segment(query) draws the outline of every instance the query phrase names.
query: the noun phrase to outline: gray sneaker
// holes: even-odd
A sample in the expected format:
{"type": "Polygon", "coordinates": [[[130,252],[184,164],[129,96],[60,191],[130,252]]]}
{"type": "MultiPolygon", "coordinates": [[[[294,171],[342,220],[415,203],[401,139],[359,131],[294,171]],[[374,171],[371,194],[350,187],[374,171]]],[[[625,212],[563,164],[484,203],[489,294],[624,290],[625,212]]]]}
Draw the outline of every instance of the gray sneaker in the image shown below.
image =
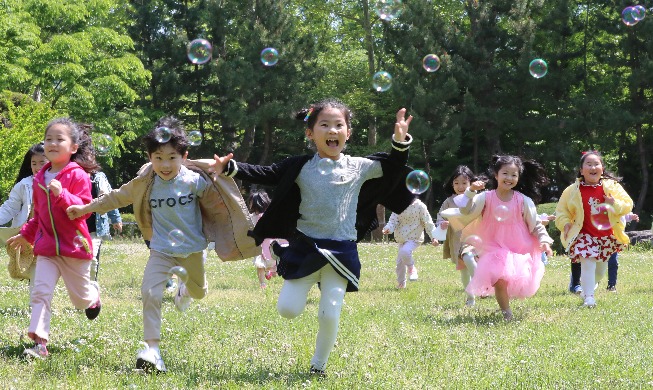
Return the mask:
{"type": "Polygon", "coordinates": [[[167,371],[163,360],[161,356],[159,351],[148,346],[141,350],[137,353],[136,368],[144,371],[150,373],[164,373],[167,371]]]}

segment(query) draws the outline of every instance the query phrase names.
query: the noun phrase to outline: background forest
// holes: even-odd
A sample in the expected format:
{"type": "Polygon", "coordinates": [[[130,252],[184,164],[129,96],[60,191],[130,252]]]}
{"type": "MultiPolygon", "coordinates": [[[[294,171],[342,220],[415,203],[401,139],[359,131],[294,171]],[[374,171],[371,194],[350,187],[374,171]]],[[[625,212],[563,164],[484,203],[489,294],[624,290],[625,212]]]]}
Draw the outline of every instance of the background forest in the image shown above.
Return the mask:
{"type": "Polygon", "coordinates": [[[621,11],[633,1],[513,0],[405,0],[401,13],[390,22],[379,18],[374,0],[283,0],[1,0],[0,11],[0,197],[6,200],[27,147],[42,139],[45,124],[54,117],[67,115],[95,126],[94,139],[111,136],[111,149],[99,159],[115,188],[130,179],[146,160],[139,138],[163,115],[174,115],[184,120],[188,130],[200,130],[204,142],[191,150],[190,157],[208,157],[233,151],[237,160],[263,164],[308,151],[302,124],[291,118],[296,111],[326,97],[340,98],[354,110],[354,133],[346,152],[355,156],[388,149],[396,110],[404,106],[415,118],[410,129],[415,138],[409,163],[428,172],[434,184],[423,197],[433,212],[444,198],[441,185],[456,165],[465,164],[477,172],[484,171],[492,153],[518,154],[544,163],[553,182],[547,197],[554,199],[574,179],[582,150],[601,150],[609,169],[624,177],[624,186],[637,204],[634,211],[642,217],[638,229],[651,227],[651,199],[650,183],[653,110],[653,14],[631,27],[621,21],[621,11]],[[200,37],[213,43],[212,61],[194,66],[186,57],[187,42],[200,37]],[[372,89],[372,75],[381,69],[393,75],[392,88],[383,93],[372,89]],[[540,79],[529,75],[529,62],[540,57],[548,63],[548,74],[540,79]],[[279,50],[278,64],[264,67],[259,52],[268,46],[279,50]],[[421,58],[430,53],[437,54],[443,65],[434,73],[425,72],[421,58]]]}

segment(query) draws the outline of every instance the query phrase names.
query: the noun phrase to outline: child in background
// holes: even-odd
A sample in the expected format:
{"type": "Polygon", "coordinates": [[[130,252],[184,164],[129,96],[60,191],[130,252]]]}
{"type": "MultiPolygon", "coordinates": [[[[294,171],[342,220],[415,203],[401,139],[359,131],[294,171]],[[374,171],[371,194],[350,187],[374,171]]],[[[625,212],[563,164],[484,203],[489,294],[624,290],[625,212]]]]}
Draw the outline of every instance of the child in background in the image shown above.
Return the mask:
{"type": "Polygon", "coordinates": [[[387,224],[382,230],[383,234],[390,234],[394,233],[395,239],[399,245],[398,255],[396,261],[397,288],[402,289],[406,288],[406,275],[408,270],[409,278],[412,282],[418,279],[417,269],[414,264],[412,253],[417,248],[424,242],[424,230],[426,229],[433,245],[438,247],[439,243],[435,237],[435,233],[436,227],[428,211],[427,207],[419,198],[415,198],[411,205],[400,214],[392,213],[387,224]]]}
{"type": "MultiPolygon", "coordinates": [[[[207,244],[207,231],[216,232],[222,231],[233,237],[237,231],[244,236],[246,228],[251,226],[248,216],[243,213],[244,203],[233,181],[229,189],[235,212],[226,213],[222,211],[230,198],[213,184],[209,178],[184,166],[188,152],[189,142],[181,122],[171,116],[159,120],[155,127],[143,139],[150,162],[139,170],[138,176],[119,188],[94,200],[89,205],[68,207],[68,214],[71,219],[93,212],[101,213],[133,204],[135,218],[145,240],[149,241],[150,255],[144,271],[141,289],[142,299],[145,348],[137,353],[136,368],[149,372],[165,372],[166,368],[159,348],[161,332],[163,290],[173,267],[183,267],[187,276],[185,283],[180,276],[174,300],[176,308],[180,311],[186,311],[193,299],[201,299],[209,292],[204,267],[207,244]],[[220,220],[214,215],[224,215],[227,220],[220,220]],[[241,229],[234,229],[237,223],[241,225],[241,229]]],[[[238,243],[233,242],[230,252],[241,253],[238,243]]],[[[256,249],[253,241],[245,236],[242,242],[250,242],[250,248],[256,249]]],[[[217,241],[225,244],[229,243],[228,238],[223,237],[217,241]]],[[[243,250],[244,255],[261,251],[243,250]]]]}
{"type": "Polygon", "coordinates": [[[33,187],[33,199],[34,203],[33,216],[21,229],[20,234],[9,239],[6,244],[15,248],[34,245],[33,253],[37,256],[31,300],[32,311],[28,335],[35,343],[34,347],[25,349],[24,355],[43,359],[48,356],[47,343],[49,339],[52,297],[58,280],[62,278],[70,298],[76,308],[84,310],[88,319],[93,320],[99,315],[101,307],[99,284],[90,280],[90,261],[92,257],[92,244],[85,220],[86,215],[80,214],[78,218],[68,222],[66,216],[66,210],[69,206],[86,204],[91,201],[91,186],[88,173],[98,168],[90,137],[68,118],[60,118],[52,121],[46,126],[44,145],[45,157],[50,161],[34,176],[33,187]]]}
{"type": "MultiPolygon", "coordinates": [[[[260,287],[261,289],[265,289],[267,285],[266,281],[274,274],[276,274],[276,264],[270,255],[269,250],[271,239],[265,239],[262,244],[262,248],[268,248],[262,254],[257,256],[253,259],[253,263],[256,268],[260,287]]],[[[252,220],[256,224],[270,204],[270,199],[267,193],[261,190],[262,191],[252,191],[248,197],[247,204],[251,214],[252,220]]]]}
{"type": "Polygon", "coordinates": [[[631,212],[633,204],[632,200],[614,176],[604,170],[603,160],[597,151],[584,152],[580,160],[580,167],[576,181],[564,190],[556,208],[556,226],[561,232],[561,241],[573,263],[580,263],[581,268],[580,283],[582,290],[583,306],[593,307],[597,304],[594,296],[595,286],[602,278],[607,270],[607,259],[614,253],[619,251],[629,243],[629,239],[625,232],[625,225],[621,218],[631,212]]]}
{"type": "MultiPolygon", "coordinates": [[[[456,269],[460,271],[460,276],[463,286],[465,290],[473,276],[477,265],[476,260],[476,254],[472,246],[465,244],[461,241],[462,230],[457,230],[440,214],[445,210],[454,208],[463,207],[467,204],[467,199],[464,195],[466,190],[476,178],[472,171],[466,166],[458,165],[452,174],[443,186],[445,194],[448,196],[443,203],[438,214],[437,223],[441,228],[447,230],[443,253],[444,259],[450,259],[456,265],[456,269]]],[[[475,295],[466,292],[466,306],[473,306],[475,303],[475,295]]]]}
{"type": "Polygon", "coordinates": [[[550,246],[552,240],[538,219],[535,205],[540,199],[540,189],[548,183],[543,167],[535,161],[523,160],[515,156],[494,156],[491,163],[491,185],[496,189],[476,194],[472,192],[486,188],[484,181],[475,181],[464,194],[472,200],[462,210],[466,216],[467,221],[475,221],[463,229],[463,240],[473,240],[479,255],[478,266],[466,290],[469,294],[480,295],[488,295],[494,293],[505,320],[510,321],[514,317],[510,308],[510,299],[530,297],[538,291],[544,272],[544,266],[541,261],[541,252],[552,254],[550,246]]]}
{"type": "MultiPolygon", "coordinates": [[[[19,228],[28,221],[31,216],[33,208],[33,178],[48,161],[44,153],[43,142],[31,146],[25,155],[17,176],[15,183],[6,201],[0,207],[0,225],[4,225],[11,222],[10,228],[19,228]]],[[[33,286],[35,263],[29,268],[30,280],[30,292],[33,286]]],[[[16,234],[14,230],[10,235],[16,234]]]]}
{"type": "MultiPolygon", "coordinates": [[[[608,261],[608,280],[607,291],[612,292],[616,292],[616,285],[617,281],[619,264],[618,261],[618,252],[614,252],[610,257],[608,261]]],[[[630,213],[623,217],[624,225],[632,221],[639,222],[639,215],[632,213],[630,213]]]]}
{"type": "Polygon", "coordinates": [[[277,186],[269,207],[250,234],[260,243],[266,238],[287,238],[290,246],[283,248],[273,242],[273,249],[280,258],[277,273],[285,279],[277,303],[278,312],[284,317],[293,318],[301,314],[306,307],[309,290],[319,282],[321,294],[318,312],[319,325],[315,352],[312,358],[309,373],[324,376],[328,359],[335,343],[345,291],[357,291],[359,287],[360,263],[356,243],[377,226],[376,207],[379,203],[397,213],[401,213],[410,205],[414,196],[405,186],[405,177],[411,170],[405,166],[412,138],[407,133],[412,117],[405,119],[405,108],[397,111],[391,154],[374,154],[366,158],[354,157],[341,154],[351,134],[351,111],[341,101],[325,100],[299,112],[296,118],[306,123],[305,136],[314,142],[318,152],[314,155],[294,156],[269,166],[252,165],[232,160],[232,153],[224,157],[217,156],[206,168],[210,174],[222,174],[262,185],[277,186]]]}
{"type": "MultiPolygon", "coordinates": [[[[546,213],[543,213],[538,216],[538,218],[543,226],[548,226],[549,222],[555,220],[555,215],[550,215],[546,213]]],[[[548,258],[546,253],[542,251],[542,255],[541,260],[544,265],[548,265],[548,258]]]]}
{"type": "MultiPolygon", "coordinates": [[[[100,251],[103,240],[107,239],[111,240],[109,225],[109,220],[114,228],[117,232],[122,232],[122,220],[118,209],[114,209],[104,213],[91,213],[90,217],[86,220],[88,228],[92,238],[93,248],[94,252],[91,264],[91,279],[97,281],[99,269],[100,251]]],[[[91,174],[90,178],[92,186],[92,198],[95,199],[100,196],[111,192],[112,188],[105,174],[101,170],[91,174]]]]}

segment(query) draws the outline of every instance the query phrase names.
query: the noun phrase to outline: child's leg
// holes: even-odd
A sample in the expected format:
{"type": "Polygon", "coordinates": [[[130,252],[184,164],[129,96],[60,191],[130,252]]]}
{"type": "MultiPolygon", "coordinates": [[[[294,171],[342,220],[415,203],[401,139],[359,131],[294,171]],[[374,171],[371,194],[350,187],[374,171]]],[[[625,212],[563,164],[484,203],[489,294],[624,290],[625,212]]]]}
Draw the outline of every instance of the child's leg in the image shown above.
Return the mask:
{"type": "Polygon", "coordinates": [[[580,262],[573,263],[572,261],[571,266],[571,273],[570,284],[569,288],[570,292],[574,292],[575,287],[581,285],[581,266],[580,262]]]}
{"type": "Polygon", "coordinates": [[[596,279],[597,263],[596,259],[592,258],[588,259],[584,258],[580,260],[581,268],[580,283],[585,297],[594,297],[596,279]]]}
{"type": "Polygon", "coordinates": [[[495,296],[501,310],[503,314],[505,320],[512,320],[512,314],[509,303],[508,286],[508,282],[500,279],[494,286],[495,290],[495,296]]]}
{"type": "Polygon", "coordinates": [[[150,249],[150,256],[145,268],[141,288],[143,311],[144,338],[150,347],[157,347],[160,339],[161,317],[161,306],[165,284],[169,277],[168,271],[173,266],[177,265],[176,260],[172,257],[150,249]]]}
{"type": "Polygon", "coordinates": [[[315,352],[311,361],[311,366],[319,370],[324,371],[330,354],[335,344],[339,325],[339,320],[345,293],[347,286],[347,280],[338,274],[331,265],[327,265],[320,270],[321,274],[321,294],[318,312],[319,331],[317,335],[315,352]]]}
{"type": "Polygon", "coordinates": [[[595,278],[596,280],[595,285],[601,282],[601,281],[605,276],[609,266],[608,262],[600,261],[599,260],[596,264],[595,278]]]}
{"type": "Polygon", "coordinates": [[[57,263],[52,258],[41,256],[37,256],[34,280],[34,286],[31,292],[30,300],[32,309],[30,323],[28,330],[29,337],[39,343],[45,344],[49,338],[50,323],[51,317],[51,304],[54,290],[60,275],[59,269],[57,263]]]}
{"type": "Polygon", "coordinates": [[[618,260],[618,252],[614,252],[610,257],[608,261],[608,288],[616,286],[617,281],[617,277],[619,265],[618,260]]]}
{"type": "Polygon", "coordinates": [[[412,256],[412,252],[419,246],[419,243],[412,241],[406,241],[406,242],[399,244],[399,248],[398,252],[396,270],[397,278],[397,282],[401,284],[406,282],[406,275],[407,267],[414,266],[414,260],[412,256]]]}
{"type": "Polygon", "coordinates": [[[469,273],[471,279],[472,276],[473,278],[477,265],[477,263],[473,252],[467,251],[469,252],[465,252],[462,256],[462,259],[469,273]]]}
{"type": "Polygon", "coordinates": [[[188,275],[188,280],[185,284],[189,296],[195,299],[202,299],[208,292],[208,285],[206,279],[204,266],[206,258],[206,251],[193,253],[186,258],[185,259],[175,258],[177,264],[185,268],[188,275]]]}
{"type": "Polygon", "coordinates": [[[265,278],[266,273],[266,269],[264,268],[257,267],[256,269],[259,282],[260,285],[262,286],[266,285],[266,276],[265,278]]]}
{"type": "Polygon", "coordinates": [[[285,280],[281,289],[277,304],[277,310],[282,317],[291,319],[296,317],[303,312],[306,304],[307,296],[309,291],[320,279],[320,271],[317,271],[312,274],[299,279],[285,280]]]}
{"type": "Polygon", "coordinates": [[[91,265],[90,261],[81,260],[68,257],[56,257],[59,261],[59,269],[70,299],[75,307],[81,310],[86,309],[98,301],[99,297],[99,293],[96,287],[91,284],[90,275],[90,269],[91,265]]]}

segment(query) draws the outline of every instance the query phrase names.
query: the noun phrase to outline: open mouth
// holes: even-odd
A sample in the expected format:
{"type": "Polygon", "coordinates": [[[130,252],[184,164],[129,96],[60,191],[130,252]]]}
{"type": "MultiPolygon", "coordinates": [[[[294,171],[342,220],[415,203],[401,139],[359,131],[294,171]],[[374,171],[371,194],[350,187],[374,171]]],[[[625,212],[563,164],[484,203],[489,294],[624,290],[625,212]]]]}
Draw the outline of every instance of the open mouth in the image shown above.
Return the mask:
{"type": "Polygon", "coordinates": [[[339,145],[339,141],[337,140],[326,140],[326,142],[327,146],[332,147],[337,147],[339,145]]]}

